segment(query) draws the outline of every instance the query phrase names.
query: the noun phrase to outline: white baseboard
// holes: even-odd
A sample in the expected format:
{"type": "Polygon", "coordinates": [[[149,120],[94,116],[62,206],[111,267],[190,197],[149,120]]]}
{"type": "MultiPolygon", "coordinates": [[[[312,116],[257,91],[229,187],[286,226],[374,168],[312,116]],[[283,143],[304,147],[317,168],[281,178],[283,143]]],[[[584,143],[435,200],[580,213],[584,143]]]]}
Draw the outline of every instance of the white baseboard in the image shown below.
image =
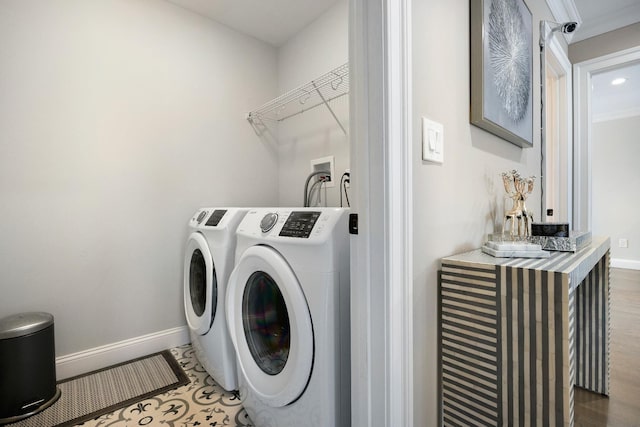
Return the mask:
{"type": "Polygon", "coordinates": [[[102,346],[63,356],[56,357],[56,372],[57,380],[61,380],[126,361],[185,344],[190,342],[188,326],[182,326],[102,346]]]}
{"type": "Polygon", "coordinates": [[[616,259],[612,258],[611,261],[610,266],[613,268],[618,268],[636,270],[640,270],[640,261],[631,260],[623,259],[616,259]]]}

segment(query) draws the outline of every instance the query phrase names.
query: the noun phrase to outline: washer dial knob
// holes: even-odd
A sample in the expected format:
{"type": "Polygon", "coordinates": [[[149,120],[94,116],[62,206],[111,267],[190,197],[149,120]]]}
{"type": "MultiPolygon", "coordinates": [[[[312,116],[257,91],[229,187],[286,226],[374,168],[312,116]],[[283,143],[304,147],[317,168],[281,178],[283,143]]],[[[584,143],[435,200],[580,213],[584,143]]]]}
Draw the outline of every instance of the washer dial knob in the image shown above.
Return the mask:
{"type": "Polygon", "coordinates": [[[263,218],[260,223],[260,227],[262,232],[265,233],[271,230],[275,225],[278,219],[278,217],[277,213],[267,213],[263,218]]]}

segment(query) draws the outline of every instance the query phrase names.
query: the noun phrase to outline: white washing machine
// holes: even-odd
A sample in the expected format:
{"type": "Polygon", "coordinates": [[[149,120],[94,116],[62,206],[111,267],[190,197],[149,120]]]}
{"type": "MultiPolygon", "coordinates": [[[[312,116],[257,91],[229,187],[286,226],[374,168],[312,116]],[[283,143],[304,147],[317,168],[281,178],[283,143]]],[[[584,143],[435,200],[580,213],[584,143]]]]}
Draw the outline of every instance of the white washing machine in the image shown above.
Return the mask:
{"type": "Polygon", "coordinates": [[[229,280],[227,299],[227,319],[232,341],[238,358],[239,391],[245,409],[257,427],[350,426],[350,323],[349,308],[350,288],[348,210],[339,208],[260,208],[250,210],[237,229],[236,265],[229,280]]]}
{"type": "Polygon", "coordinates": [[[234,208],[202,208],[197,211],[189,222],[190,233],[186,243],[184,262],[184,306],[192,343],[197,358],[214,380],[226,390],[234,390],[238,389],[236,356],[228,332],[225,311],[227,282],[233,268],[236,245],[236,229],[246,213],[248,209],[234,208]]]}

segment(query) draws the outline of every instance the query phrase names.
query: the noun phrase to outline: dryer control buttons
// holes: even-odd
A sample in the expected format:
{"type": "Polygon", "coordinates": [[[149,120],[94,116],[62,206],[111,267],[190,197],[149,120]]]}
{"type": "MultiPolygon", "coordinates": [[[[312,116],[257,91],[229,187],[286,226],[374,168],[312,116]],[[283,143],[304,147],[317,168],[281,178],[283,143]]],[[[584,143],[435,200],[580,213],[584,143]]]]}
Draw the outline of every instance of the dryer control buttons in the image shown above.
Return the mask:
{"type": "Polygon", "coordinates": [[[205,225],[208,226],[218,226],[218,225],[223,217],[227,211],[228,210],[214,210],[213,214],[211,216],[205,225]]]}
{"type": "Polygon", "coordinates": [[[301,211],[295,212],[294,210],[288,218],[278,236],[291,237],[308,238],[310,235],[321,213],[316,211],[301,211]]]}
{"type": "Polygon", "coordinates": [[[263,233],[265,233],[271,230],[275,225],[278,219],[278,217],[277,213],[267,213],[263,218],[260,223],[260,227],[263,233]]]}

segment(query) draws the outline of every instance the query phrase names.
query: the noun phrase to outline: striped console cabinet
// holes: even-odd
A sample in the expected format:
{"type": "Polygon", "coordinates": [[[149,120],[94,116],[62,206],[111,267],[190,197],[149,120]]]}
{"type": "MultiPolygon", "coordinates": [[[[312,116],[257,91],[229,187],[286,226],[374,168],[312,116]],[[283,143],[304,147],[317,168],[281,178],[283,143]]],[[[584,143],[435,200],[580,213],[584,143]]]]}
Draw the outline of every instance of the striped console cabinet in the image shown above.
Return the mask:
{"type": "Polygon", "coordinates": [[[605,395],[609,393],[609,274],[610,238],[594,238],[590,245],[577,252],[552,252],[551,257],[542,259],[496,258],[476,250],[442,259],[439,275],[439,324],[442,422],[443,426],[574,426],[574,385],[605,395]]]}

